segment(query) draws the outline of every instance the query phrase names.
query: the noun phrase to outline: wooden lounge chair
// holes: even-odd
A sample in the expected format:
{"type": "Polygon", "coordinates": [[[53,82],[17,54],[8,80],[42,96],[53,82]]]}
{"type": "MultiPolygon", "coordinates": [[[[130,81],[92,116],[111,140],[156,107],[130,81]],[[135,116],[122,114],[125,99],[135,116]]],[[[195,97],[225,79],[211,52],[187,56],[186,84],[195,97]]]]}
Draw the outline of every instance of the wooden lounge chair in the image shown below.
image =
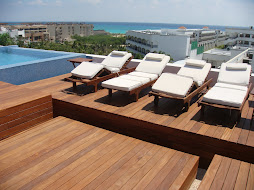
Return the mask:
{"type": "Polygon", "coordinates": [[[169,61],[170,57],[163,54],[149,53],[148,53],[135,69],[135,71],[128,73],[130,74],[125,75],[102,82],[102,87],[107,88],[109,91],[109,95],[111,98],[112,94],[112,90],[119,90],[128,92],[130,95],[135,94],[135,101],[138,101],[140,91],[145,88],[151,86],[158,78],[161,74],[166,65],[169,61]]]}
{"type": "Polygon", "coordinates": [[[163,73],[160,77],[152,87],[152,91],[148,94],[151,96],[154,96],[154,103],[157,107],[160,97],[161,97],[179,100],[183,102],[181,108],[183,108],[185,105],[185,110],[188,111],[192,98],[201,93],[204,89],[208,87],[212,80],[205,81],[208,75],[211,68],[211,64],[204,61],[188,59],[183,67],[179,71],[177,74],[167,73],[163,73]]]}
{"type": "Polygon", "coordinates": [[[244,104],[248,98],[251,87],[250,81],[251,71],[251,65],[243,63],[222,63],[221,67],[217,82],[204,96],[198,103],[202,106],[201,111],[201,116],[204,116],[205,107],[209,106],[223,109],[234,110],[238,112],[238,121],[240,118],[242,109],[244,104]]]}
{"type": "Polygon", "coordinates": [[[84,83],[88,86],[92,85],[93,87],[94,85],[94,91],[96,92],[98,88],[98,84],[103,81],[116,77],[122,74],[130,72],[134,70],[134,68],[128,69],[127,68],[128,63],[130,62],[133,57],[131,53],[120,51],[112,51],[101,63],[83,62],[73,70],[71,72],[72,76],[64,79],[73,82],[73,89],[76,90],[76,84],[77,82],[84,83]]]}

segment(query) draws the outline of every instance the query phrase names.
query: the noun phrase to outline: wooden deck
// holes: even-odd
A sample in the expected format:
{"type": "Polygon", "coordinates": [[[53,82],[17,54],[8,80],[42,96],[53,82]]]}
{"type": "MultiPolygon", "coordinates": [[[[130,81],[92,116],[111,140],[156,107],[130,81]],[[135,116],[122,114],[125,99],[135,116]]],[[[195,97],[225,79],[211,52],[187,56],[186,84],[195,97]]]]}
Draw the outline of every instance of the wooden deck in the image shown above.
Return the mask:
{"type": "Polygon", "coordinates": [[[254,165],[249,163],[225,157],[216,154],[204,177],[199,187],[200,190],[223,190],[221,189],[230,190],[234,190],[232,189],[239,190],[253,190],[254,188],[254,165]]]}
{"type": "Polygon", "coordinates": [[[3,82],[0,81],[0,139],[5,138],[16,133],[34,125],[52,118],[53,117],[52,100],[50,93],[42,92],[38,90],[29,89],[21,86],[18,86],[3,82]]]}
{"type": "Polygon", "coordinates": [[[196,175],[199,157],[167,148],[122,135],[76,121],[62,117],[58,117],[13,136],[0,142],[0,189],[76,189],[158,189],[188,189],[196,175]]]}
{"type": "Polygon", "coordinates": [[[205,116],[204,120],[200,120],[200,107],[194,102],[188,111],[177,117],[176,112],[178,105],[177,101],[165,99],[160,99],[158,107],[154,107],[153,98],[147,95],[150,89],[145,90],[141,92],[141,97],[138,102],[133,102],[133,98],[122,92],[114,91],[111,100],[107,95],[108,91],[104,89],[94,93],[90,93],[91,88],[82,85],[78,85],[77,93],[72,91],[72,83],[64,81],[64,78],[69,76],[69,74],[58,76],[53,78],[22,85],[22,87],[30,88],[34,90],[40,90],[52,94],[53,98],[54,116],[63,116],[98,126],[154,143],[201,156],[202,160],[211,161],[214,155],[217,154],[254,163],[254,122],[250,125],[252,116],[254,103],[252,94],[244,106],[240,122],[236,124],[236,113],[231,114],[225,110],[209,109],[205,112],[205,116]]]}

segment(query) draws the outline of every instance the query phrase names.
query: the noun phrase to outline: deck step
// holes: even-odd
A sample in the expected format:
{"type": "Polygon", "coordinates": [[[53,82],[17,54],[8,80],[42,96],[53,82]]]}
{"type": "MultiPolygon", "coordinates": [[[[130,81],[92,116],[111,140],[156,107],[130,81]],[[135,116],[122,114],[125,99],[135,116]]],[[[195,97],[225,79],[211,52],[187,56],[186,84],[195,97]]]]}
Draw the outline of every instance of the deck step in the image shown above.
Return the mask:
{"type": "Polygon", "coordinates": [[[254,164],[252,164],[238,160],[218,155],[215,155],[202,181],[199,187],[199,190],[210,190],[214,189],[219,190],[226,189],[228,190],[233,189],[238,190],[250,189],[254,189],[254,164]]]}
{"type": "Polygon", "coordinates": [[[4,140],[0,141],[0,189],[69,189],[114,189],[170,189],[188,189],[196,176],[198,165],[199,157],[136,139],[86,124],[60,116],[38,125],[4,140]]]}
{"type": "Polygon", "coordinates": [[[0,140],[7,137],[26,129],[37,124],[45,121],[53,117],[52,97],[49,93],[41,92],[37,90],[27,88],[20,86],[18,86],[3,82],[0,82],[0,140]]]}

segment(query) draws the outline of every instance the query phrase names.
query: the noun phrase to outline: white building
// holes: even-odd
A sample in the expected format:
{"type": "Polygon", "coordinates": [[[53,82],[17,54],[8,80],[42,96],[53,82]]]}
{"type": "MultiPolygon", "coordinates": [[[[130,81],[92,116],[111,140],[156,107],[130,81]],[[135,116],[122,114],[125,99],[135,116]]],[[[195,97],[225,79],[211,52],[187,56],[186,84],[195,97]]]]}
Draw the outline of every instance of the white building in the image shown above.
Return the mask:
{"type": "Polygon", "coordinates": [[[249,47],[254,48],[254,31],[253,27],[249,27],[251,28],[226,28],[226,33],[228,34],[229,38],[226,42],[225,40],[225,45],[230,46],[234,46],[249,47]]]}
{"type": "Polygon", "coordinates": [[[211,30],[206,27],[202,29],[186,29],[185,27],[181,27],[178,29],[167,29],[155,30],[133,31],[127,31],[126,35],[127,39],[126,42],[128,50],[134,53],[139,53],[144,55],[150,52],[163,52],[170,55],[175,61],[183,59],[187,57],[195,58],[199,57],[200,60],[202,57],[202,53],[207,50],[224,44],[226,37],[225,33],[218,30],[211,30]]]}
{"type": "Polygon", "coordinates": [[[9,34],[11,38],[16,38],[20,36],[21,37],[25,37],[25,31],[23,30],[19,30],[17,29],[11,30],[4,27],[0,27],[0,34],[8,33],[9,34]]]}

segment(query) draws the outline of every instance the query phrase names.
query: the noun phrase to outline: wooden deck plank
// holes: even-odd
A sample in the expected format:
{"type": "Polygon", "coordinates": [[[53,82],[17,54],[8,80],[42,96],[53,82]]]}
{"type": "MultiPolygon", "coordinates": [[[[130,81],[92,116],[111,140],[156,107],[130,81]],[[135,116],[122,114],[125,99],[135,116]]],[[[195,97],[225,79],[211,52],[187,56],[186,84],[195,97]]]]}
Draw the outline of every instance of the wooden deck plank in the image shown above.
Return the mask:
{"type": "Polygon", "coordinates": [[[208,189],[210,190],[214,189],[218,190],[249,189],[253,189],[254,187],[254,177],[253,164],[252,164],[238,160],[225,157],[216,154],[204,177],[199,187],[200,190],[204,190],[208,189]]]}
{"type": "Polygon", "coordinates": [[[25,132],[21,133],[19,138],[15,138],[17,135],[3,141],[0,167],[0,188],[23,189],[54,189],[58,188],[65,189],[70,189],[85,188],[89,189],[110,187],[108,189],[135,187],[142,184],[146,184],[144,188],[149,186],[151,181],[156,186],[161,185],[154,178],[162,179],[161,182],[165,179],[163,186],[167,187],[176,180],[178,185],[185,184],[185,181],[181,181],[180,178],[186,179],[190,176],[194,176],[197,171],[198,157],[149,143],[140,140],[125,136],[62,117],[60,117],[45,123],[45,129],[41,124],[27,131],[28,137],[25,132]],[[7,146],[7,142],[10,142],[10,146],[7,146]],[[16,146],[23,142],[22,146],[16,146]],[[171,180],[169,184],[167,179],[171,180]],[[35,134],[31,134],[34,130],[35,134]],[[23,152],[27,149],[27,153],[23,152]],[[146,179],[150,179],[149,183],[146,179]]]}

